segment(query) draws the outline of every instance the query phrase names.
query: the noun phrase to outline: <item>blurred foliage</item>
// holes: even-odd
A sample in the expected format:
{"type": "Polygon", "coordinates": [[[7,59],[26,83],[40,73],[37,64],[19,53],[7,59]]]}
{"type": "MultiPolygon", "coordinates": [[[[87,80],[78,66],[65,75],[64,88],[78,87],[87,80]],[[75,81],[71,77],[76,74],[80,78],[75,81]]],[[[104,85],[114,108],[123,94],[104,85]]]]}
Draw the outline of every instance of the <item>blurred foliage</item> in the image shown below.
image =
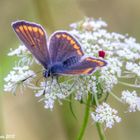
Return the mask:
{"type": "MultiPolygon", "coordinates": [[[[38,100],[31,91],[26,91],[24,96],[17,94],[17,96],[13,96],[10,94],[3,94],[3,79],[7,74],[15,63],[14,64],[15,59],[7,57],[7,54],[10,48],[15,48],[19,45],[19,41],[15,35],[11,27],[11,22],[20,19],[31,21],[42,24],[46,29],[49,35],[54,31],[60,29],[69,29],[69,24],[82,19],[85,16],[90,16],[96,18],[102,17],[109,25],[109,30],[115,32],[124,33],[122,34],[128,33],[132,36],[136,37],[139,43],[140,41],[140,18],[139,14],[140,2],[139,0],[68,0],[24,0],[0,0],[0,68],[0,92],[1,90],[0,99],[0,135],[9,134],[15,134],[15,140],[23,140],[27,139],[34,140],[45,140],[49,139],[54,140],[71,140],[75,139],[77,133],[80,126],[83,115],[84,106],[77,103],[73,103],[74,110],[77,116],[78,121],[74,119],[74,118],[70,112],[69,107],[67,101],[62,105],[64,106],[56,105],[53,112],[44,109],[42,103],[38,102],[38,100]]],[[[110,130],[106,130],[107,138],[111,140],[129,140],[133,139],[135,140],[139,140],[139,132],[140,128],[139,113],[124,114],[123,111],[119,114],[123,119],[122,123],[116,126],[110,130]]],[[[85,135],[85,140],[98,139],[98,136],[96,130],[93,126],[93,122],[90,122],[85,135]]],[[[112,102],[112,106],[117,109],[124,110],[120,104],[118,104],[115,100],[111,101],[109,97],[109,102],[112,102]]],[[[114,89],[119,94],[121,86],[118,91],[118,88],[114,89]]]]}

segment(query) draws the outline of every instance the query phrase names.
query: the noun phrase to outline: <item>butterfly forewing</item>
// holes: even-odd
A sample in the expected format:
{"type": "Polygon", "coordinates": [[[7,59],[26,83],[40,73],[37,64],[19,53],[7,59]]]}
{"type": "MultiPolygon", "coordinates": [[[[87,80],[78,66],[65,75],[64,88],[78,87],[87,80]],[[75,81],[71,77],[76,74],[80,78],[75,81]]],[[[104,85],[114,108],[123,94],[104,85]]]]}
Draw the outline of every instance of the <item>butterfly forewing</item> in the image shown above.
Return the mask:
{"type": "Polygon", "coordinates": [[[14,30],[19,38],[23,43],[35,57],[46,69],[50,63],[50,59],[49,52],[47,47],[47,43],[46,34],[43,28],[39,25],[34,23],[23,21],[17,21],[19,22],[14,22],[12,25],[14,30]]]}
{"type": "Polygon", "coordinates": [[[51,58],[52,63],[61,62],[62,62],[68,59],[69,58],[76,56],[75,57],[80,60],[81,58],[84,54],[81,48],[81,46],[77,40],[71,35],[68,32],[64,31],[58,31],[56,32],[50,37],[49,50],[51,58]]]}

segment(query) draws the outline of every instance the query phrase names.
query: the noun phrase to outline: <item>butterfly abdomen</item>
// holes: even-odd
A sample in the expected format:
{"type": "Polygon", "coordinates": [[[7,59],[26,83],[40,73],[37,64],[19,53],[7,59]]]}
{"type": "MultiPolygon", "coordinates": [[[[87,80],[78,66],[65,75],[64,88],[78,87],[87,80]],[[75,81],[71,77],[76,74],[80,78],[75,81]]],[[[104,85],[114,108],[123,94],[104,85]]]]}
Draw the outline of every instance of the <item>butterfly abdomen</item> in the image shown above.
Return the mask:
{"type": "Polygon", "coordinates": [[[69,67],[77,63],[79,60],[77,56],[72,56],[74,57],[71,57],[64,61],[63,64],[64,67],[69,67]]]}

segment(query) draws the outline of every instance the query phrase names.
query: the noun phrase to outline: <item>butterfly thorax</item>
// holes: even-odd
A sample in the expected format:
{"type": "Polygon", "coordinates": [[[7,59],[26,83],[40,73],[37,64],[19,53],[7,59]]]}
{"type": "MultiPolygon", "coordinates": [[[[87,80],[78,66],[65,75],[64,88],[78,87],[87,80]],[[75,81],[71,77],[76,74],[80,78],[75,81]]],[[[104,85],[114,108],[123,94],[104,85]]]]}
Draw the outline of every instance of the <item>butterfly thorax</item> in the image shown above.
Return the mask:
{"type": "Polygon", "coordinates": [[[70,68],[70,67],[75,65],[78,61],[79,58],[77,56],[73,56],[69,58],[62,62],[58,62],[53,64],[53,65],[48,66],[48,68],[44,73],[44,77],[46,77],[47,79],[47,77],[60,75],[61,72],[65,70],[70,68]]]}

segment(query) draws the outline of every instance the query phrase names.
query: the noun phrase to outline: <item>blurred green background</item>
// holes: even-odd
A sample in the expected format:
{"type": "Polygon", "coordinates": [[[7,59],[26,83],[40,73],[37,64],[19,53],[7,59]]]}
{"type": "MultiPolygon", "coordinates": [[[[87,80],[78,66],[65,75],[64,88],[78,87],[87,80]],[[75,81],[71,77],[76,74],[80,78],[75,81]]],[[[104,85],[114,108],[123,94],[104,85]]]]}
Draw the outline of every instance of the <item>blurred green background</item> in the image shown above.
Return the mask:
{"type": "MultiPolygon", "coordinates": [[[[74,119],[74,118],[69,110],[68,102],[64,102],[63,106],[56,104],[54,109],[52,112],[43,108],[43,103],[37,101],[38,100],[31,91],[27,91],[23,96],[18,94],[15,96],[3,92],[3,77],[5,77],[14,65],[15,59],[7,57],[7,54],[10,48],[15,48],[19,46],[19,41],[15,35],[11,27],[11,22],[20,19],[31,21],[42,24],[46,29],[49,35],[54,31],[60,29],[69,29],[69,24],[81,20],[85,16],[100,18],[100,17],[108,23],[109,27],[108,26],[109,31],[118,32],[124,34],[128,33],[130,35],[136,38],[139,43],[140,41],[140,0],[0,0],[0,93],[0,135],[11,134],[15,135],[15,140],[74,140],[77,134],[80,127],[84,111],[84,106],[77,103],[73,104],[75,112],[78,118],[78,121],[74,119]]],[[[140,140],[140,114],[139,112],[128,114],[130,113],[124,113],[125,108],[115,100],[110,97],[111,106],[119,110],[119,114],[123,120],[121,123],[114,126],[113,129],[106,129],[107,140],[140,140]]],[[[98,140],[97,132],[94,125],[90,119],[85,135],[84,140],[98,140]]],[[[118,94],[121,89],[121,87],[115,89],[118,94]]]]}

